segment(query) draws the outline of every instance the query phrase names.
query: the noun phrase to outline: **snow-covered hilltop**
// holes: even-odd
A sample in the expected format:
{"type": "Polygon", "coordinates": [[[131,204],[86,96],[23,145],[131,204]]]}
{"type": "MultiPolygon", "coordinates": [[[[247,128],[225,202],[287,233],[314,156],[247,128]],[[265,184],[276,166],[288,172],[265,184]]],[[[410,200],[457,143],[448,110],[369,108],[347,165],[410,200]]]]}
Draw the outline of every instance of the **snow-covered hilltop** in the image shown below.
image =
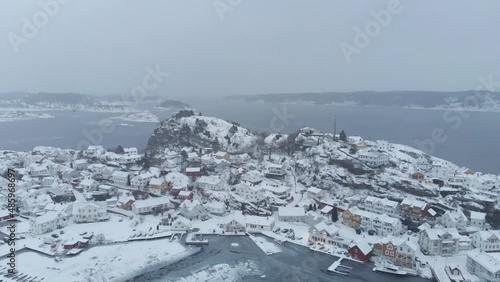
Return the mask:
{"type": "Polygon", "coordinates": [[[173,117],[165,121],[157,128],[149,139],[146,151],[149,156],[157,159],[162,158],[166,148],[181,148],[185,146],[191,146],[199,148],[214,147],[233,152],[249,150],[254,145],[258,138],[247,129],[240,126],[236,123],[233,123],[216,118],[196,115],[191,111],[181,111],[173,117]]]}
{"type": "Polygon", "coordinates": [[[149,111],[144,111],[139,113],[135,113],[127,114],[121,116],[115,117],[111,117],[114,119],[119,119],[124,121],[137,122],[159,122],[159,121],[158,117],[149,111]]]}
{"type": "Polygon", "coordinates": [[[20,111],[8,111],[4,112],[0,112],[0,122],[5,122],[21,120],[37,119],[41,119],[54,118],[54,116],[44,113],[28,113],[20,111]]]}

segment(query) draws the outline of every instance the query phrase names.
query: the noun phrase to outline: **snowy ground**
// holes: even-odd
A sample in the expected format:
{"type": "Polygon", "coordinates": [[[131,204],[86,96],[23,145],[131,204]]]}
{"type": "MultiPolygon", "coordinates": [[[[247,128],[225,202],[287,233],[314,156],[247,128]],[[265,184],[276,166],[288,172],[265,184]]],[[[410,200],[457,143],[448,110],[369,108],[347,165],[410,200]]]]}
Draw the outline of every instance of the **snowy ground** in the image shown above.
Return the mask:
{"type": "MultiPolygon", "coordinates": [[[[23,253],[18,255],[18,269],[23,272],[32,276],[44,277],[46,281],[69,281],[73,282],[88,281],[96,282],[123,281],[130,279],[139,274],[156,269],[171,262],[188,256],[195,252],[193,249],[185,247],[176,242],[170,242],[167,240],[155,240],[120,244],[96,247],[89,249],[74,257],[66,257],[61,261],[57,263],[54,259],[36,253],[30,252],[23,253]]],[[[3,260],[1,265],[5,265],[5,260],[3,260]]]]}

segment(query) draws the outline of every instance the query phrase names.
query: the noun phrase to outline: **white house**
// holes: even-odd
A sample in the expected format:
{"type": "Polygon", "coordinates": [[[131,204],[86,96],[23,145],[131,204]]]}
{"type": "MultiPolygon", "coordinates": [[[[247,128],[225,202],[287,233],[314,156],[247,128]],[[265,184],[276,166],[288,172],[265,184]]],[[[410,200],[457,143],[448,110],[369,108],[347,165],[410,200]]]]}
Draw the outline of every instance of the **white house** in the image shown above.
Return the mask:
{"type": "Polygon", "coordinates": [[[171,206],[170,197],[151,197],[147,199],[135,201],[132,205],[132,211],[137,214],[147,214],[155,212],[160,212],[170,207],[171,206]]]}
{"type": "Polygon", "coordinates": [[[45,214],[30,220],[30,233],[38,235],[43,234],[61,228],[68,226],[68,220],[65,214],[53,211],[51,211],[45,213],[45,214]]]}
{"type": "Polygon", "coordinates": [[[280,164],[276,164],[270,163],[269,165],[268,163],[265,169],[265,174],[271,176],[278,176],[280,177],[285,175],[285,170],[284,165],[280,164]]]}
{"type": "Polygon", "coordinates": [[[342,237],[338,234],[340,229],[334,224],[328,226],[325,222],[320,222],[315,225],[309,229],[309,241],[316,242],[320,242],[325,244],[334,246],[345,249],[348,249],[353,240],[351,239],[342,237]]]}
{"type": "Polygon", "coordinates": [[[465,230],[467,226],[468,220],[464,213],[460,210],[456,211],[448,211],[440,217],[440,224],[447,228],[455,228],[459,231],[463,231],[465,230]]]}
{"type": "Polygon", "coordinates": [[[305,209],[300,207],[279,207],[278,210],[278,220],[284,222],[305,222],[305,209]]]}
{"type": "Polygon", "coordinates": [[[112,182],[118,185],[127,186],[129,178],[129,173],[122,171],[114,171],[112,174],[112,182]]]}
{"type": "Polygon", "coordinates": [[[107,208],[107,202],[78,202],[73,204],[73,218],[76,223],[86,223],[102,221],[109,220],[110,216],[108,215],[107,208]]]}
{"type": "Polygon", "coordinates": [[[362,161],[369,165],[374,166],[383,166],[388,164],[389,160],[388,155],[374,151],[369,150],[371,151],[364,151],[358,152],[358,158],[362,161]]]}
{"type": "Polygon", "coordinates": [[[425,229],[419,233],[419,238],[418,242],[423,252],[426,252],[430,255],[434,255],[447,256],[459,253],[460,247],[459,245],[461,237],[458,232],[456,228],[436,228],[434,229],[425,229]]]}
{"type": "Polygon", "coordinates": [[[222,190],[223,188],[223,184],[220,178],[216,176],[202,176],[195,182],[195,186],[198,188],[206,190],[222,190]]]}
{"type": "Polygon", "coordinates": [[[103,193],[106,193],[112,196],[117,194],[117,188],[109,185],[99,185],[98,188],[99,191],[103,193]]]}
{"type": "Polygon", "coordinates": [[[308,198],[313,199],[320,198],[324,198],[326,195],[326,191],[315,187],[311,187],[307,189],[307,194],[308,198]]]}
{"type": "Polygon", "coordinates": [[[479,281],[498,282],[500,281],[500,253],[489,253],[483,252],[479,249],[475,249],[467,253],[466,265],[467,269],[470,273],[475,275],[479,277],[479,281]]]}
{"type": "Polygon", "coordinates": [[[273,217],[267,216],[269,217],[257,216],[245,216],[245,223],[246,229],[247,231],[252,233],[266,231],[271,231],[275,224],[275,220],[273,217]]]}
{"type": "Polygon", "coordinates": [[[471,211],[470,214],[470,219],[469,224],[470,226],[478,228],[480,230],[484,230],[485,227],[486,215],[485,213],[471,211]]]}
{"type": "Polygon", "coordinates": [[[237,183],[239,184],[234,185],[235,193],[246,200],[254,203],[262,201],[264,198],[264,191],[259,187],[251,186],[241,183],[237,183]]]}
{"type": "Polygon", "coordinates": [[[73,169],[78,170],[82,170],[87,169],[88,165],[88,162],[86,160],[82,159],[78,159],[73,162],[73,169]]]}
{"type": "Polygon", "coordinates": [[[496,230],[492,230],[490,231],[479,231],[472,234],[471,237],[473,247],[474,247],[486,252],[499,252],[500,250],[500,231],[496,230]]]}
{"type": "Polygon", "coordinates": [[[367,196],[364,202],[363,202],[365,210],[371,212],[379,214],[386,214],[393,217],[398,217],[400,212],[400,205],[398,202],[389,200],[385,197],[384,199],[371,196],[367,196]]]}
{"type": "Polygon", "coordinates": [[[154,175],[152,173],[148,172],[147,172],[136,176],[131,179],[131,187],[137,189],[145,189],[148,185],[149,181],[153,178],[154,175]]]}
{"type": "Polygon", "coordinates": [[[182,202],[182,203],[179,207],[179,211],[181,215],[189,219],[199,219],[205,214],[203,206],[196,200],[192,201],[188,200],[186,200],[182,202]]]}
{"type": "Polygon", "coordinates": [[[391,149],[391,145],[388,141],[382,140],[377,140],[376,142],[376,146],[377,150],[385,151],[389,151],[391,149]]]}
{"type": "Polygon", "coordinates": [[[171,227],[171,231],[187,231],[189,230],[191,225],[189,221],[181,217],[179,217],[173,222],[171,227]]]}
{"type": "Polygon", "coordinates": [[[129,147],[127,148],[123,148],[124,152],[125,155],[128,156],[134,156],[138,154],[138,149],[135,147],[129,147]]]}
{"type": "Polygon", "coordinates": [[[203,205],[208,212],[215,215],[223,215],[226,211],[226,205],[222,202],[210,202],[208,203],[203,204],[203,205]]]}
{"type": "Polygon", "coordinates": [[[93,191],[98,189],[99,183],[93,179],[89,178],[85,179],[80,182],[80,187],[85,190],[88,191],[93,191]]]}

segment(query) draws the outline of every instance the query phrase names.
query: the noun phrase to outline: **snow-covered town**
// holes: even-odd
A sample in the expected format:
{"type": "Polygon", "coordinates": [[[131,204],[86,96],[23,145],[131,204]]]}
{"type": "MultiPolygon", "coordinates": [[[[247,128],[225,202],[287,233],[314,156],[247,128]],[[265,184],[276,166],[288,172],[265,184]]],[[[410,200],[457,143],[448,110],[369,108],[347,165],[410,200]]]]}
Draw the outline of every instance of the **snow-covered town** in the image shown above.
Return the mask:
{"type": "MultiPolygon", "coordinates": [[[[334,275],[350,276],[358,264],[373,264],[373,271],[389,275],[412,276],[447,281],[500,281],[500,224],[499,217],[500,178],[496,175],[480,173],[431,156],[410,147],[381,140],[371,141],[344,133],[324,132],[311,128],[304,128],[293,134],[254,134],[235,123],[182,111],[177,116],[163,122],[152,135],[144,153],[133,147],[106,148],[94,144],[81,151],[39,146],[28,152],[0,151],[0,185],[7,187],[12,177],[7,171],[11,168],[15,173],[17,207],[13,219],[7,211],[7,190],[1,190],[2,203],[1,228],[3,245],[9,243],[9,225],[16,224],[16,244],[20,273],[3,275],[4,281],[65,281],[123,281],[194,254],[199,246],[209,244],[213,236],[227,237],[228,242],[235,236],[248,236],[265,255],[272,256],[284,245],[293,244],[331,256],[331,266],[324,270],[334,275]],[[355,262],[351,269],[342,265],[345,261],[355,262]]],[[[2,256],[7,255],[7,248],[2,247],[2,256]]]]}

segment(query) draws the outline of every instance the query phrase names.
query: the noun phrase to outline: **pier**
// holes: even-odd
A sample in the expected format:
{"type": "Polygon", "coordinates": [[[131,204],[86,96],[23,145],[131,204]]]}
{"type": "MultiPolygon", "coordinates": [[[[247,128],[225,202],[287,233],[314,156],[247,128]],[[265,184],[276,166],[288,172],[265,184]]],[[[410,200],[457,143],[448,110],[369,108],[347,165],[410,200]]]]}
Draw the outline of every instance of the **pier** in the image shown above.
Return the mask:
{"type": "Polygon", "coordinates": [[[336,273],[339,274],[346,276],[349,274],[352,267],[341,265],[341,260],[342,262],[343,258],[340,258],[332,264],[327,270],[330,272],[336,273]]]}

